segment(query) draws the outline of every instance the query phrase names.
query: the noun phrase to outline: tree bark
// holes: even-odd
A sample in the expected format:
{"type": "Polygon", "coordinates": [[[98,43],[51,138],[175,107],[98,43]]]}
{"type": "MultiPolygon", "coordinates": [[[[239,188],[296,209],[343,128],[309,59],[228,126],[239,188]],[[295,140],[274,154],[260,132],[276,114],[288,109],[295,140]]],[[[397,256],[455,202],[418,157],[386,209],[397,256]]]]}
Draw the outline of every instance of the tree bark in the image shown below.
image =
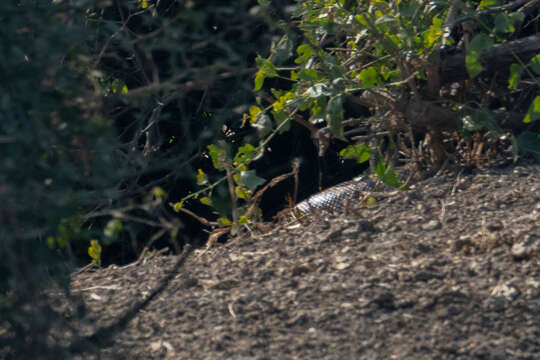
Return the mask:
{"type": "MultiPolygon", "coordinates": [[[[540,34],[536,34],[531,36],[506,43],[495,45],[481,53],[480,60],[485,70],[479,76],[491,74],[502,71],[507,72],[509,67],[512,63],[518,63],[516,56],[525,64],[533,57],[540,52],[540,34]]],[[[468,75],[465,65],[465,53],[460,53],[451,55],[442,59],[439,72],[441,84],[446,84],[467,79],[468,75]]]]}

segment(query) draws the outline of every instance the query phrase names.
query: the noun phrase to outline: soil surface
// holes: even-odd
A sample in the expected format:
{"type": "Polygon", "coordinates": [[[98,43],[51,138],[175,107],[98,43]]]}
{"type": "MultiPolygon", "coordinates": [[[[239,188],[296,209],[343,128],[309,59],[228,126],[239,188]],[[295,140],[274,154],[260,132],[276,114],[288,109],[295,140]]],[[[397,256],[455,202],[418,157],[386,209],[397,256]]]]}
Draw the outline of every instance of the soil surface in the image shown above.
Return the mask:
{"type": "MultiPolygon", "coordinates": [[[[432,178],[415,185],[407,192],[389,192],[372,194],[379,201],[369,206],[358,202],[338,216],[315,216],[309,224],[276,225],[270,232],[239,238],[204,252],[194,251],[166,289],[133,318],[124,330],[116,335],[112,346],[101,348],[97,354],[85,354],[79,358],[122,359],[540,359],[540,166],[494,168],[469,174],[459,173],[432,178]]],[[[84,321],[74,321],[73,326],[90,335],[99,327],[110,324],[134,304],[148,296],[173,267],[179,257],[160,255],[132,265],[81,272],[73,276],[72,291],[84,299],[89,313],[84,321]]]]}

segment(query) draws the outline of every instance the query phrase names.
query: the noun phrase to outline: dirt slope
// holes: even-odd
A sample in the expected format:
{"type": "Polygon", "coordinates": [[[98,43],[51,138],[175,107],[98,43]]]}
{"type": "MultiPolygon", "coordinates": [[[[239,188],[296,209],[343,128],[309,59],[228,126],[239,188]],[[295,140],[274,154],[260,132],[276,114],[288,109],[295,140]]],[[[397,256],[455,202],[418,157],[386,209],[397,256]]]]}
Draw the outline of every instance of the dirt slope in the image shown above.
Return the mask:
{"type": "MultiPolygon", "coordinates": [[[[218,246],[201,255],[195,252],[166,290],[143,311],[117,336],[113,347],[102,349],[99,356],[103,359],[540,359],[540,166],[493,169],[466,175],[452,175],[431,179],[415,186],[408,193],[383,194],[374,206],[359,206],[338,217],[319,217],[308,226],[296,225],[275,229],[264,235],[255,235],[218,246]]],[[[174,255],[151,258],[143,264],[79,273],[73,277],[72,290],[83,297],[95,322],[74,323],[89,334],[98,326],[108,324],[134,303],[149,294],[176,261],[174,255]]],[[[96,358],[87,354],[81,358],[96,358]]]]}

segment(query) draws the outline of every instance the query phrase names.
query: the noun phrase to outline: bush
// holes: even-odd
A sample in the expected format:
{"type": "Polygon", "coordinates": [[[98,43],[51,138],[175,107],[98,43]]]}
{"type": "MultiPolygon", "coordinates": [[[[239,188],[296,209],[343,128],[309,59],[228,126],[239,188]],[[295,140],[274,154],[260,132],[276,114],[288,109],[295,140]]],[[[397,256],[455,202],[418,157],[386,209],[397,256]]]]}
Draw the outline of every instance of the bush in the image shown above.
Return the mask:
{"type": "Polygon", "coordinates": [[[248,80],[254,70],[248,66],[259,49],[267,47],[274,27],[263,12],[256,15],[252,1],[221,2],[133,1],[66,1],[20,0],[0,3],[1,34],[0,51],[4,55],[0,68],[3,77],[0,87],[0,202],[0,256],[2,260],[0,286],[0,344],[8,346],[1,355],[6,358],[53,357],[60,348],[47,334],[53,328],[62,326],[62,317],[52,310],[44,291],[55,283],[68,294],[69,274],[73,267],[89,260],[87,250],[97,265],[101,259],[101,245],[121,244],[122,249],[130,248],[129,259],[158,239],[167,239],[177,249],[188,235],[178,233],[182,223],[166,205],[167,191],[182,180],[186,191],[196,179],[191,169],[204,143],[223,136],[222,129],[242,120],[233,110],[253,101],[248,80]]]}

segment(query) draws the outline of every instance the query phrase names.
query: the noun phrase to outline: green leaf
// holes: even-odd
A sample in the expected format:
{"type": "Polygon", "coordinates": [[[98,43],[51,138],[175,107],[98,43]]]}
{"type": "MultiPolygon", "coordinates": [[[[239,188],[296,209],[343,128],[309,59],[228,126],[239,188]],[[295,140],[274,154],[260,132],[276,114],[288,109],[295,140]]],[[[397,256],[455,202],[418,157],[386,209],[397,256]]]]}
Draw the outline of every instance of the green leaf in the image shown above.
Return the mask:
{"type": "Polygon", "coordinates": [[[480,10],[481,10],[494,6],[498,5],[498,1],[496,0],[482,0],[479,5],[478,8],[480,10]]]}
{"type": "Polygon", "coordinates": [[[97,266],[101,266],[101,258],[102,248],[98,240],[91,240],[90,242],[90,246],[88,249],[88,255],[92,258],[92,262],[97,266]]]}
{"type": "Polygon", "coordinates": [[[517,138],[517,145],[520,153],[533,155],[536,159],[540,159],[540,134],[528,131],[524,131],[524,132],[520,134],[517,138]]]}
{"type": "Polygon", "coordinates": [[[319,79],[319,76],[316,70],[310,69],[307,69],[303,70],[298,73],[298,77],[302,80],[310,81],[313,80],[315,81],[319,79]]]}
{"type": "Polygon", "coordinates": [[[165,198],[167,197],[167,193],[160,187],[154,187],[152,191],[153,195],[157,198],[165,198]]]}
{"type": "Polygon", "coordinates": [[[516,64],[511,64],[510,69],[510,73],[508,81],[509,83],[508,88],[513,89],[517,89],[521,76],[522,73],[524,69],[522,65],[516,64]]]}
{"type": "Polygon", "coordinates": [[[241,216],[238,221],[240,225],[244,225],[248,224],[249,220],[250,219],[246,216],[241,216]]]}
{"type": "Polygon", "coordinates": [[[299,56],[300,57],[296,58],[294,62],[297,64],[299,64],[303,63],[309,59],[315,52],[308,44],[303,44],[299,46],[298,47],[296,51],[299,56]]]}
{"type": "Polygon", "coordinates": [[[258,114],[263,110],[257,106],[251,106],[249,109],[249,113],[250,123],[253,123],[257,121],[257,118],[258,114]]]}
{"type": "Polygon", "coordinates": [[[262,69],[258,71],[255,77],[254,90],[255,91],[257,91],[261,89],[263,85],[265,77],[265,73],[262,69]]]}
{"type": "Polygon", "coordinates": [[[257,62],[259,69],[264,71],[265,72],[265,76],[269,78],[278,76],[277,70],[275,66],[270,60],[266,59],[258,59],[257,62]]]}
{"type": "Polygon", "coordinates": [[[376,173],[379,178],[383,183],[392,187],[396,187],[397,188],[401,186],[401,184],[394,170],[390,168],[391,169],[387,168],[387,167],[383,160],[379,160],[377,163],[376,168],[376,173]]]}
{"type": "Polygon", "coordinates": [[[235,192],[238,198],[240,199],[244,199],[248,200],[251,196],[251,191],[244,186],[243,185],[241,186],[236,186],[235,188],[235,192]]]}
{"type": "Polygon", "coordinates": [[[362,14],[358,14],[360,15],[355,15],[354,18],[356,21],[362,25],[367,27],[368,25],[368,24],[365,18],[362,14]]]}
{"type": "Polygon", "coordinates": [[[139,0],[139,7],[142,9],[146,9],[148,6],[148,1],[146,0],[139,0]]]}
{"type": "Polygon", "coordinates": [[[384,161],[378,160],[376,166],[375,171],[378,177],[381,179],[383,178],[386,171],[386,163],[385,165],[384,161]]]}
{"type": "Polygon", "coordinates": [[[246,144],[246,145],[239,147],[238,151],[234,158],[234,162],[238,164],[243,164],[247,162],[252,160],[255,149],[251,144],[246,144]]]}
{"type": "Polygon", "coordinates": [[[225,217],[222,217],[218,218],[218,223],[222,226],[230,226],[232,225],[232,221],[225,217]]]}
{"type": "Polygon", "coordinates": [[[530,123],[539,119],[540,119],[540,96],[536,96],[532,103],[531,104],[525,117],[523,120],[524,123],[530,123]]]}
{"type": "Polygon", "coordinates": [[[212,204],[212,200],[208,197],[202,197],[199,201],[203,204],[209,206],[213,205],[212,204]]]}
{"type": "Polygon", "coordinates": [[[270,60],[261,58],[262,57],[257,57],[256,62],[259,69],[255,77],[254,91],[257,91],[261,89],[264,82],[265,78],[270,78],[278,76],[277,70],[274,64],[270,60]]]}
{"type": "Polygon", "coordinates": [[[209,149],[209,154],[211,158],[214,168],[219,170],[223,170],[223,166],[222,166],[220,157],[221,157],[222,150],[217,146],[213,144],[211,144],[207,146],[208,151],[209,149]]]}
{"type": "Polygon", "coordinates": [[[535,72],[536,75],[540,75],[540,54],[537,54],[536,56],[531,59],[528,65],[529,65],[531,69],[535,72]]]}
{"type": "Polygon", "coordinates": [[[370,88],[374,86],[379,84],[380,82],[378,78],[377,70],[373,67],[369,67],[361,71],[359,75],[358,74],[358,78],[361,82],[361,86],[364,88],[370,88]]]}
{"type": "Polygon", "coordinates": [[[183,207],[183,201],[179,202],[174,203],[173,208],[173,209],[175,212],[179,212],[182,207],[183,207]]]}
{"type": "Polygon", "coordinates": [[[266,180],[262,178],[257,176],[255,170],[247,170],[249,171],[244,171],[240,172],[240,176],[243,183],[248,189],[253,190],[255,189],[266,182],[266,180]]]}
{"type": "Polygon", "coordinates": [[[435,43],[441,36],[443,32],[442,30],[443,20],[435,16],[432,20],[432,24],[429,28],[424,34],[423,39],[425,49],[426,48],[432,48],[435,43]]]}
{"type": "Polygon", "coordinates": [[[495,31],[499,33],[512,33],[515,31],[515,27],[513,25],[512,20],[507,14],[503,13],[499,13],[495,18],[494,22],[495,24],[495,31]]]}
{"type": "Polygon", "coordinates": [[[207,184],[208,183],[208,179],[207,175],[203,172],[203,170],[199,168],[198,170],[197,179],[197,185],[202,186],[207,184]]]}
{"type": "Polygon", "coordinates": [[[338,95],[331,98],[328,103],[327,108],[327,114],[326,118],[327,122],[330,126],[331,131],[337,138],[342,140],[346,140],[343,134],[343,118],[344,114],[343,107],[343,99],[341,95],[338,95]]]}
{"type": "Polygon", "coordinates": [[[344,159],[353,159],[357,161],[357,163],[363,163],[370,159],[372,149],[365,143],[358,143],[360,144],[350,145],[340,151],[340,157],[344,159]]]}
{"type": "Polygon", "coordinates": [[[480,74],[484,70],[480,62],[480,56],[483,51],[489,48],[493,45],[493,40],[488,36],[484,34],[478,34],[473,38],[471,42],[465,59],[466,67],[470,77],[473,78],[480,74]]]}
{"type": "Polygon", "coordinates": [[[388,169],[385,175],[382,179],[383,182],[387,185],[398,188],[399,187],[401,186],[401,183],[398,178],[397,175],[393,169],[390,169],[389,171],[388,169]]]}
{"type": "Polygon", "coordinates": [[[286,92],[285,94],[281,95],[276,92],[277,98],[277,102],[276,100],[273,104],[273,111],[277,113],[278,112],[282,111],[286,105],[288,101],[293,99],[297,96],[292,92],[286,92]]]}

